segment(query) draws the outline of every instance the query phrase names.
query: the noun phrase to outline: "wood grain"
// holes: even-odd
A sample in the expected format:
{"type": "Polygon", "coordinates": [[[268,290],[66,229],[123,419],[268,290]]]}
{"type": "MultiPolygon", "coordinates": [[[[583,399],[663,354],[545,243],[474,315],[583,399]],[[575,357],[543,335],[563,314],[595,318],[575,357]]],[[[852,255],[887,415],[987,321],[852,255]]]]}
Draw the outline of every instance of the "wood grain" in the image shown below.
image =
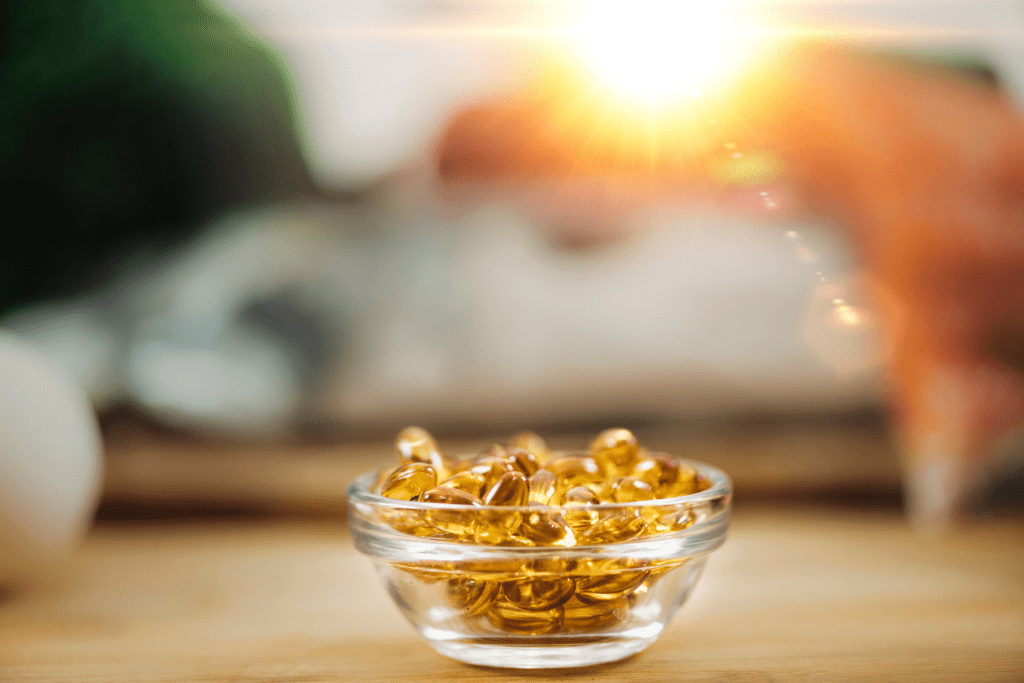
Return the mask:
{"type": "Polygon", "coordinates": [[[585,679],[599,681],[1020,681],[1024,672],[1024,523],[1003,521],[976,524],[939,539],[915,538],[896,514],[740,505],[730,540],[711,560],[696,592],[657,643],[646,652],[619,663],[587,669],[541,673],[525,673],[466,666],[437,655],[421,642],[387,597],[366,559],[358,555],[339,520],[126,524],[96,528],[55,587],[0,599],[0,681],[210,681],[449,681],[454,682],[585,679]]]}

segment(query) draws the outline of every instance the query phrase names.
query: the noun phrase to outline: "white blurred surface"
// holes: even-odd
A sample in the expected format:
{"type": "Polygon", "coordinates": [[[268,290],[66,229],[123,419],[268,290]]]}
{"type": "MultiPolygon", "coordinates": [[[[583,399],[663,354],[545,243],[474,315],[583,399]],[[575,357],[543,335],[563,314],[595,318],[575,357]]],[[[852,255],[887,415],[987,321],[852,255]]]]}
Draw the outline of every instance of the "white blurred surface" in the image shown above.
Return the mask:
{"type": "Polygon", "coordinates": [[[101,469],[99,432],[93,412],[85,396],[69,374],[25,344],[0,334],[0,585],[22,584],[29,581],[71,549],[90,521],[98,497],[101,469]]]}

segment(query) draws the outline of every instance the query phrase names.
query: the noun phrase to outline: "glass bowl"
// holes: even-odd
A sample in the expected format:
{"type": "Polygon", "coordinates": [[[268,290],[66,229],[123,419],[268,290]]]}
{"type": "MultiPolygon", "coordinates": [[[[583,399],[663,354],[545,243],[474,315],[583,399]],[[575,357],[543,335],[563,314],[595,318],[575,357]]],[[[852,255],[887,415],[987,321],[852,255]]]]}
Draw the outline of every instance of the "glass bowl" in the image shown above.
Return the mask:
{"type": "Polygon", "coordinates": [[[393,500],[373,493],[382,473],[370,472],[357,479],[348,489],[349,521],[357,549],[371,558],[393,601],[420,634],[439,653],[470,664],[518,668],[576,667],[615,661],[641,651],[653,643],[697,582],[708,554],[724,542],[729,519],[732,488],[727,474],[703,463],[678,460],[694,469],[711,486],[691,495],[632,503],[606,503],[583,507],[512,507],[453,505],[393,500]],[[584,545],[484,545],[464,531],[501,525],[511,518],[544,524],[545,516],[559,516],[571,523],[601,530],[584,545]],[[635,536],[637,524],[644,530],[635,536]]]}

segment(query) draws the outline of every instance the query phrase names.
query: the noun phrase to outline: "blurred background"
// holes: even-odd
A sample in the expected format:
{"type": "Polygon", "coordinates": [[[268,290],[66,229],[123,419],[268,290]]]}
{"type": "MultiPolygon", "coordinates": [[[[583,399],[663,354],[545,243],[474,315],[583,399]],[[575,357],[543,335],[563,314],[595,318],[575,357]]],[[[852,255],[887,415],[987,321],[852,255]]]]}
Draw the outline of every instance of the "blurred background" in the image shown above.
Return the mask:
{"type": "MultiPolygon", "coordinates": [[[[58,0],[4,4],[0,184],[11,242],[0,258],[0,329],[68,374],[103,421],[109,459],[108,490],[124,497],[227,495],[191,458],[198,443],[251,454],[263,465],[281,442],[322,453],[380,439],[413,422],[455,439],[483,440],[524,427],[570,435],[617,423],[684,444],[709,433],[752,445],[726,449],[753,481],[828,477],[839,461],[854,462],[852,479],[898,496],[897,467],[885,426],[880,338],[857,261],[834,215],[816,215],[787,192],[785,170],[769,150],[729,141],[710,155],[692,189],[668,201],[630,201],[630,211],[581,198],[588,216],[531,210],[509,191],[468,192],[438,167],[439,146],[451,121],[476,102],[532,88],[552,74],[583,92],[607,73],[567,27],[584,25],[602,3],[476,0],[227,0],[223,3],[137,0],[58,0]],[[766,464],[773,432],[811,443],[791,466],[766,464]],[[843,459],[833,429],[872,444],[859,456],[843,459]],[[136,459],[164,448],[169,461],[142,467],[136,459]]],[[[815,27],[833,39],[887,54],[942,61],[1012,92],[1024,76],[1024,54],[1007,28],[1022,20],[1012,3],[763,3],[750,15],[773,26],[815,27]]],[[[703,22],[684,34],[689,65],[763,59],[748,45],[699,40],[707,10],[694,11],[703,22]]],[[[604,57],[621,66],[634,48],[625,42],[604,57]]],[[[698,79],[678,85],[694,103],[704,96],[698,79]]]]}
{"type": "MultiPolygon", "coordinates": [[[[582,449],[602,428],[628,427],[645,447],[720,466],[735,482],[734,526],[693,604],[640,662],[651,681],[696,678],[843,680],[1019,680],[1024,664],[1024,525],[1020,524],[1024,454],[1024,123],[1024,10],[1017,2],[920,0],[42,0],[0,2],[0,315],[0,680],[485,679],[486,670],[455,668],[416,643],[345,531],[345,489],[358,474],[395,463],[394,434],[412,423],[431,430],[446,455],[474,454],[524,428],[539,432],[554,449],[582,449]],[[886,276],[905,306],[895,319],[877,285],[886,276]],[[940,528],[945,535],[913,534],[904,507],[940,528]],[[972,485],[976,514],[950,524],[972,485]],[[825,187],[853,197],[844,203],[812,200],[825,187]],[[786,52],[804,40],[821,49],[786,52]]],[[[581,675],[616,678],[628,669],[588,669],[581,675]]]]}

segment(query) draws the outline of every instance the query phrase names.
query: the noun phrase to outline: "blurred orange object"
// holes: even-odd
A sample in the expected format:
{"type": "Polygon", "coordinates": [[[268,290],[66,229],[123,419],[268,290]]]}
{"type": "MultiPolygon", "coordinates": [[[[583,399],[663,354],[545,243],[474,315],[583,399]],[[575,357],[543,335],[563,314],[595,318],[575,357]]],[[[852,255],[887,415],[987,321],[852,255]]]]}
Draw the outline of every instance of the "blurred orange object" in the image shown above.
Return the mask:
{"type": "Polygon", "coordinates": [[[599,206],[606,217],[593,228],[604,238],[615,235],[607,220],[677,194],[711,186],[703,173],[714,153],[728,140],[772,149],[785,160],[788,180],[817,210],[835,214],[849,230],[873,282],[889,355],[896,420],[904,446],[910,509],[919,522],[941,526],[1012,459],[1019,457],[1024,417],[1024,141],[1024,122],[1010,101],[995,88],[935,68],[907,65],[823,45],[801,45],[782,52],[714,101],[731,113],[729,120],[707,127],[708,103],[695,100],[690,112],[661,118],[657,136],[648,121],[633,129],[624,110],[598,107],[582,85],[557,70],[530,92],[465,111],[445,132],[438,150],[442,179],[516,192],[514,181],[526,180],[531,204],[543,196],[558,214],[574,213],[583,226],[599,206]],[[603,196],[603,202],[580,200],[584,197],[603,196]],[[618,125],[609,125],[608,116],[619,116],[618,125]]]}

